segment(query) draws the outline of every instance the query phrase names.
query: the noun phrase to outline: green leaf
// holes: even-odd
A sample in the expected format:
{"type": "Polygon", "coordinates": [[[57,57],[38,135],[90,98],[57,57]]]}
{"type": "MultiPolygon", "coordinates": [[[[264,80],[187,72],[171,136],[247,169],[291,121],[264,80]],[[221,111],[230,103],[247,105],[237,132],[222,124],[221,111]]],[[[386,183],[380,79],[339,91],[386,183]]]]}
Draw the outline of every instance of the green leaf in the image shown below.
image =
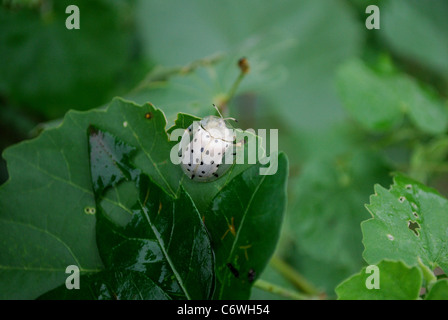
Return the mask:
{"type": "Polygon", "coordinates": [[[360,273],[354,275],[339,285],[336,289],[338,299],[345,300],[415,300],[418,298],[422,282],[422,277],[418,267],[409,267],[400,261],[391,261],[383,260],[377,264],[378,270],[370,270],[366,272],[368,267],[363,268],[360,273]],[[367,285],[374,283],[374,274],[379,271],[379,289],[372,288],[368,290],[367,285]]]}
{"type": "Polygon", "coordinates": [[[262,166],[258,164],[251,167],[235,178],[216,195],[205,215],[204,220],[211,237],[215,254],[217,285],[215,290],[214,299],[248,299],[253,281],[262,273],[274,251],[278,239],[286,202],[286,181],[288,173],[288,165],[286,156],[281,152],[278,156],[278,171],[271,175],[260,175],[259,171],[262,166]]]}
{"type": "MultiPolygon", "coordinates": [[[[157,186],[145,175],[138,172],[129,162],[129,157],[135,150],[111,134],[89,126],[89,143],[91,171],[97,207],[96,237],[99,251],[106,270],[92,277],[83,277],[82,282],[82,290],[75,290],[71,296],[83,298],[90,294],[90,298],[99,299],[107,298],[101,288],[106,287],[110,298],[122,299],[150,297],[160,299],[206,299],[210,297],[214,279],[213,254],[209,238],[198,212],[191,199],[181,188],[178,199],[173,199],[157,186]],[[113,207],[109,202],[112,193],[116,198],[113,207]]],[[[66,291],[65,286],[61,287],[43,296],[44,299],[57,298],[60,292],[66,291]]]]}
{"type": "MultiPolygon", "coordinates": [[[[142,273],[153,282],[154,286],[151,290],[155,290],[157,296],[159,291],[172,298],[191,299],[206,299],[210,297],[214,279],[213,254],[209,238],[200,216],[190,197],[182,189],[177,200],[167,195],[143,174],[137,177],[139,197],[132,199],[136,202],[126,209],[133,213],[128,223],[122,226],[112,221],[107,221],[108,218],[98,214],[97,229],[97,243],[103,261],[107,269],[122,273],[127,270],[138,271],[142,273]]],[[[117,190],[120,195],[132,197],[128,192],[122,193],[117,190]]],[[[109,215],[106,209],[104,214],[109,215]]]]}
{"type": "Polygon", "coordinates": [[[127,145],[109,133],[105,133],[91,125],[88,130],[89,132],[89,152],[91,175],[94,192],[97,197],[101,195],[105,188],[115,185],[124,179],[130,179],[132,170],[130,162],[131,153],[134,153],[136,149],[134,147],[127,145]]]}
{"type": "Polygon", "coordinates": [[[441,196],[437,191],[400,174],[394,177],[394,183],[389,190],[377,185],[375,187],[375,195],[371,196],[370,204],[366,206],[373,217],[361,224],[365,249],[363,256],[368,263],[373,264],[383,259],[401,260],[410,265],[417,265],[419,259],[432,270],[439,265],[446,273],[448,269],[448,248],[446,244],[448,240],[448,221],[447,217],[448,207],[448,200],[441,196]]]}
{"type": "Polygon", "coordinates": [[[108,102],[111,96],[116,95],[120,79],[127,70],[126,77],[130,78],[128,55],[133,45],[130,38],[134,32],[134,26],[127,21],[133,12],[132,4],[122,0],[112,2],[101,0],[94,1],[80,0],[75,3],[80,8],[80,30],[68,30],[65,25],[67,17],[66,8],[74,2],[66,0],[57,0],[50,3],[39,1],[38,8],[14,10],[0,6],[0,21],[2,21],[2,29],[0,33],[0,60],[9,62],[0,64],[0,92],[14,104],[21,104],[49,118],[60,117],[71,108],[81,109],[85,110],[108,102]]]}
{"type": "Polygon", "coordinates": [[[394,82],[392,79],[378,76],[360,61],[354,60],[343,65],[338,73],[337,82],[343,104],[345,108],[355,120],[368,129],[381,131],[390,129],[398,123],[402,117],[400,99],[396,92],[395,87],[390,84],[394,82]]]}
{"type": "Polygon", "coordinates": [[[445,132],[448,124],[448,108],[440,101],[435,97],[430,96],[428,93],[419,88],[417,84],[408,78],[406,82],[404,83],[407,87],[406,91],[403,91],[403,95],[405,102],[405,106],[410,119],[416,126],[418,128],[424,132],[431,134],[439,134],[445,132]]]}
{"type": "MultiPolygon", "coordinates": [[[[296,247],[305,253],[313,257],[322,264],[326,263],[346,269],[345,277],[359,269],[363,263],[361,258],[362,248],[361,240],[362,235],[358,225],[369,216],[362,208],[370,193],[371,185],[379,181],[389,181],[388,174],[388,168],[380,158],[370,151],[357,149],[353,146],[352,150],[330,157],[311,158],[304,166],[298,179],[292,183],[291,193],[294,197],[289,207],[289,211],[287,229],[290,240],[294,241],[296,247]]],[[[286,255],[293,255],[285,250],[286,255]]]]}
{"type": "MultiPolygon", "coordinates": [[[[97,176],[93,185],[89,168],[88,146],[86,136],[87,129],[92,126],[111,133],[123,143],[125,154],[135,148],[132,164],[151,179],[160,189],[171,197],[177,198],[183,193],[182,188],[189,194],[202,217],[214,198],[235,176],[254,165],[236,165],[222,178],[210,183],[197,183],[186,178],[181,169],[169,160],[170,150],[177,142],[170,141],[166,132],[166,120],[163,112],[149,104],[139,106],[121,99],[115,99],[106,109],[86,112],[69,111],[59,126],[45,131],[37,138],[11,147],[4,152],[11,179],[0,188],[0,241],[6,245],[0,254],[0,280],[4,283],[0,295],[6,298],[34,298],[64,283],[66,278],[65,269],[68,265],[78,265],[82,275],[97,273],[105,268],[96,249],[95,234],[95,203],[94,188],[101,188],[124,177],[129,178],[122,170],[129,166],[128,160],[118,157],[108,158],[103,155],[98,160],[111,171],[102,175],[100,184],[97,176]],[[117,159],[125,164],[114,168],[113,164],[117,159]],[[28,289],[17,291],[18,287],[28,289]]],[[[135,188],[132,184],[121,182],[116,192],[108,191],[102,201],[102,207],[118,225],[123,226],[129,223],[123,208],[131,208],[135,201],[130,195],[135,194],[135,188]]],[[[272,237],[268,241],[274,246],[276,238],[272,237]]],[[[279,171],[286,170],[280,160],[279,171]]],[[[103,137],[112,144],[115,138],[103,137]]],[[[266,182],[274,178],[268,177],[266,182]]],[[[119,149],[110,148],[115,152],[119,149]]],[[[279,208],[285,204],[279,203],[279,208]]]]}
{"type": "Polygon", "coordinates": [[[356,121],[366,128],[373,131],[383,131],[390,130],[401,122],[404,114],[407,114],[414,125],[425,133],[438,134],[446,130],[448,123],[448,109],[437,98],[432,96],[421,88],[417,84],[412,78],[399,74],[377,74],[362,62],[358,60],[352,60],[342,66],[338,73],[337,81],[341,98],[345,108],[356,121]]]}
{"type": "Polygon", "coordinates": [[[448,300],[448,279],[441,279],[433,284],[430,290],[425,297],[425,300],[448,300]]]}
{"type": "MultiPolygon", "coordinates": [[[[216,68],[207,68],[189,79],[197,85],[192,86],[176,79],[178,101],[187,95],[192,97],[183,104],[191,106],[197,101],[217,101],[211,99],[229,91],[230,85],[237,77],[238,71],[235,65],[238,59],[246,56],[252,69],[241,84],[238,93],[248,93],[249,99],[234,101],[234,105],[243,113],[253,104],[257,107],[256,117],[265,116],[269,122],[274,117],[279,117],[283,124],[295,128],[300,127],[318,131],[343,118],[344,114],[335,101],[337,97],[333,84],[334,70],[342,61],[359,54],[362,42],[362,31],[349,6],[342,2],[314,1],[294,1],[283,7],[269,1],[245,1],[225,0],[218,4],[202,2],[190,3],[172,0],[162,3],[155,1],[138,1],[137,20],[142,31],[143,49],[147,56],[162,65],[184,65],[201,58],[219,53],[229,53],[229,58],[216,68]],[[173,44],[182,49],[173,51],[173,44]]],[[[165,106],[151,97],[150,92],[145,97],[156,105],[165,106]]],[[[199,111],[181,110],[204,116],[199,111]]],[[[156,96],[160,90],[155,88],[156,96]]]]}
{"type": "MultiPolygon", "coordinates": [[[[86,137],[87,127],[94,125],[106,131],[111,132],[128,145],[138,148],[132,161],[160,187],[171,196],[176,196],[180,191],[180,184],[185,177],[181,169],[169,161],[169,151],[176,142],[169,142],[165,129],[166,121],[163,113],[149,104],[139,106],[116,98],[106,110],[94,110],[87,112],[69,111],[60,126],[45,131],[35,139],[23,142],[5,150],[3,155],[7,162],[10,176],[10,180],[0,187],[0,240],[5,246],[0,255],[0,280],[3,284],[0,293],[1,298],[34,298],[64,282],[66,278],[65,269],[68,265],[77,265],[83,273],[98,272],[104,268],[97,250],[95,240],[95,217],[90,209],[95,207],[95,202],[89,167],[88,145],[86,137]]],[[[227,184],[227,177],[204,185],[200,190],[202,198],[198,201],[205,209],[221,188],[227,184]]],[[[116,194],[110,193],[106,197],[109,207],[105,208],[108,212],[121,210],[116,205],[116,194]]],[[[185,189],[195,189],[198,185],[190,182],[185,189]]],[[[126,198],[122,198],[123,203],[129,205],[126,198]]]]}
{"type": "Polygon", "coordinates": [[[148,278],[142,272],[130,270],[118,271],[109,271],[105,270],[95,274],[90,274],[82,276],[80,280],[80,288],[68,290],[64,285],[58,287],[37,298],[40,300],[92,300],[96,299],[101,300],[164,300],[171,298],[167,295],[148,278]]]}
{"type": "Polygon", "coordinates": [[[200,121],[201,119],[195,116],[183,113],[178,113],[177,118],[175,121],[174,125],[167,130],[167,133],[170,134],[176,129],[181,128],[185,129],[189,127],[194,121],[200,121]]]}
{"type": "Polygon", "coordinates": [[[404,57],[441,75],[446,79],[448,78],[448,25],[446,17],[448,6],[446,2],[440,1],[431,2],[431,5],[417,0],[403,1],[405,0],[398,0],[396,1],[387,1],[381,9],[381,32],[379,32],[380,38],[384,40],[390,49],[399,56],[404,57]]]}

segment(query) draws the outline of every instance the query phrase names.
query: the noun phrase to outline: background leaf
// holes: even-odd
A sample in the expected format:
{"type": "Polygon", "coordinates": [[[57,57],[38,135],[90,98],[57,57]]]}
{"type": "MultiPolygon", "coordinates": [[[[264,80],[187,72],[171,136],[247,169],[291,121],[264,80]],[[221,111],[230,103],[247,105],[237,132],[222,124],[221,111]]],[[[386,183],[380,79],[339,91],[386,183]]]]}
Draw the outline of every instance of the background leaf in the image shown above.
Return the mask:
{"type": "Polygon", "coordinates": [[[390,130],[398,125],[402,120],[404,114],[408,114],[411,121],[422,131],[433,134],[443,133],[446,129],[448,124],[448,109],[439,101],[420,88],[412,78],[399,74],[385,75],[377,74],[360,61],[354,60],[343,65],[338,74],[338,84],[342,100],[347,111],[352,115],[354,119],[366,128],[373,131],[381,131],[390,130]]]}
{"type": "MultiPolygon", "coordinates": [[[[266,1],[260,6],[258,1],[226,1],[216,4],[203,1],[187,4],[181,1],[170,0],[162,3],[158,1],[139,1],[137,9],[139,26],[143,31],[144,53],[159,65],[184,65],[198,59],[220,53],[229,53],[232,58],[223,63],[216,73],[212,70],[208,71],[211,79],[207,81],[201,95],[209,95],[212,88],[217,88],[213,97],[217,97],[223,87],[227,91],[230,86],[222,84],[235,79],[238,71],[232,69],[238,59],[243,56],[247,57],[252,70],[241,85],[240,92],[255,92],[257,99],[244,100],[232,116],[239,117],[238,109],[242,112],[250,105],[255,105],[255,114],[258,119],[267,119],[278,118],[287,126],[321,130],[336,121],[345,118],[338,102],[333,84],[333,71],[340,62],[359,53],[362,39],[362,30],[349,6],[343,2],[313,1],[292,1],[278,5],[266,1]],[[172,50],[173,43],[183,50],[172,50]],[[266,86],[266,79],[271,79],[266,86]]],[[[162,103],[151,101],[165,108],[162,103]]],[[[198,85],[204,87],[203,80],[198,85]]]]}
{"type": "Polygon", "coordinates": [[[4,5],[0,6],[0,18],[2,25],[0,32],[0,60],[7,62],[0,65],[0,95],[7,96],[10,105],[24,104],[36,114],[51,118],[60,117],[71,108],[81,109],[85,110],[105,103],[110,100],[111,93],[117,94],[125,88],[130,86],[134,80],[124,81],[122,74],[126,72],[131,75],[130,58],[134,43],[132,37],[135,27],[129,18],[133,13],[132,4],[125,1],[117,0],[112,2],[100,0],[92,1],[81,0],[76,3],[81,13],[80,30],[66,30],[65,21],[68,16],[64,10],[74,2],[63,0],[56,1],[40,1],[35,8],[17,10],[9,9],[4,5]]]}
{"type": "Polygon", "coordinates": [[[380,289],[367,289],[366,284],[367,278],[374,273],[366,273],[366,268],[363,268],[360,273],[351,277],[339,285],[336,289],[338,299],[345,300],[414,300],[419,297],[420,287],[422,282],[420,270],[416,267],[409,267],[399,261],[392,261],[382,260],[377,265],[380,277],[379,278],[380,289]]]}
{"type": "Polygon", "coordinates": [[[448,25],[446,19],[446,14],[448,11],[448,7],[447,3],[433,0],[428,3],[424,3],[414,0],[407,1],[399,0],[397,1],[387,1],[382,9],[382,26],[380,36],[395,53],[430,69],[447,79],[448,73],[448,63],[446,58],[448,55],[448,39],[447,35],[448,25]]]}
{"type": "Polygon", "coordinates": [[[361,147],[357,150],[354,144],[351,149],[339,152],[337,156],[318,156],[310,158],[303,168],[299,179],[291,182],[291,196],[290,213],[287,217],[287,222],[280,252],[291,263],[298,266],[304,275],[318,286],[324,286],[332,296],[332,287],[363,266],[360,223],[368,217],[367,213],[361,208],[368,198],[371,189],[371,185],[381,180],[385,182],[389,181],[387,164],[373,152],[361,147]]]}

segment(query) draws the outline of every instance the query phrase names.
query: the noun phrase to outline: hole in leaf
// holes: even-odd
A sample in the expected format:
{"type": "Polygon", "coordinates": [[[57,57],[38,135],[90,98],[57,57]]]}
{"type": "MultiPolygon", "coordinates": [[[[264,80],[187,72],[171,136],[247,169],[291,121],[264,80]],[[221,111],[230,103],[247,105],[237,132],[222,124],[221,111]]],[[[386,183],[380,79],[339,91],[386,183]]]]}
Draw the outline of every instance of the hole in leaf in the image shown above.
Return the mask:
{"type": "Polygon", "coordinates": [[[399,202],[402,203],[407,199],[403,196],[402,196],[400,197],[399,198],[399,202]]]}
{"type": "Polygon", "coordinates": [[[421,228],[418,222],[414,222],[410,220],[408,222],[408,228],[412,231],[413,231],[416,236],[419,236],[419,232],[416,230],[421,228]]]}
{"type": "Polygon", "coordinates": [[[84,213],[92,215],[96,213],[96,208],[94,207],[85,207],[84,209],[84,213]]]}
{"type": "Polygon", "coordinates": [[[392,241],[394,240],[394,238],[391,234],[387,234],[387,238],[392,241]]]}

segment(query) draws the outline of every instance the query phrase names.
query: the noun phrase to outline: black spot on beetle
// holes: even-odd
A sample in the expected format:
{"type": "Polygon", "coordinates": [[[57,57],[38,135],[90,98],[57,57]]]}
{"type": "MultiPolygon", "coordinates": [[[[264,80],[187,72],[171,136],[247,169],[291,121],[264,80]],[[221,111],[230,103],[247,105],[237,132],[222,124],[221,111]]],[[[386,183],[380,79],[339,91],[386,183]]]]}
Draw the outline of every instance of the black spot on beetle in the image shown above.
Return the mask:
{"type": "Polygon", "coordinates": [[[203,174],[205,174],[205,171],[202,171],[203,174]]]}
{"type": "Polygon", "coordinates": [[[210,155],[208,154],[210,153],[208,149],[206,152],[206,155],[210,155]]]}
{"type": "Polygon", "coordinates": [[[212,166],[214,163],[213,159],[211,162],[212,166]]]}
{"type": "Polygon", "coordinates": [[[216,177],[218,177],[218,174],[214,173],[212,174],[216,177]]]}
{"type": "Polygon", "coordinates": [[[195,175],[193,174],[191,177],[191,179],[194,179],[195,175]]]}
{"type": "Polygon", "coordinates": [[[203,146],[201,149],[201,152],[205,151],[204,150],[203,146]]]}
{"type": "Polygon", "coordinates": [[[232,274],[237,278],[239,278],[239,272],[231,263],[227,263],[226,265],[229,269],[232,274]]]}
{"type": "Polygon", "coordinates": [[[202,160],[200,164],[201,165],[203,165],[204,164],[202,160]]]}

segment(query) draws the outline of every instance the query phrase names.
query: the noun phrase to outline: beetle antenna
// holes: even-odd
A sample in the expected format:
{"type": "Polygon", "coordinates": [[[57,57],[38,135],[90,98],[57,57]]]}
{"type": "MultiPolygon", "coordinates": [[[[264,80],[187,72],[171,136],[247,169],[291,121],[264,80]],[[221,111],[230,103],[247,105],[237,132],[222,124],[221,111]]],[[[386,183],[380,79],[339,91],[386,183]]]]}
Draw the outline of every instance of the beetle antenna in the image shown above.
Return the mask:
{"type": "Polygon", "coordinates": [[[232,120],[238,123],[238,120],[234,118],[230,117],[226,117],[228,118],[223,118],[223,120],[232,120]]]}
{"type": "Polygon", "coordinates": [[[230,117],[224,118],[219,110],[219,109],[214,103],[213,106],[216,110],[220,116],[223,120],[232,120],[236,122],[239,122],[234,118],[230,117]]]}
{"type": "Polygon", "coordinates": [[[220,116],[220,117],[224,119],[218,107],[214,104],[213,105],[213,106],[216,110],[220,116]]]}

